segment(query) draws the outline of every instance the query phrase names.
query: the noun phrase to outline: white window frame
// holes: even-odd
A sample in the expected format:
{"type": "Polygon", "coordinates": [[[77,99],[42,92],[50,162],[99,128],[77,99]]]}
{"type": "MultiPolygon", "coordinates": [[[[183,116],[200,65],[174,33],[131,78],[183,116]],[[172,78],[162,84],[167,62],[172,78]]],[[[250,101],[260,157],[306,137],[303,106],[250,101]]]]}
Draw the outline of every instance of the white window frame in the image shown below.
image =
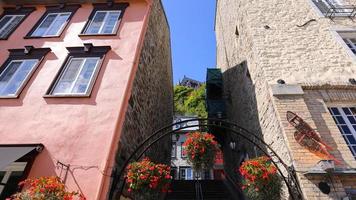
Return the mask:
{"type": "Polygon", "coordinates": [[[52,27],[54,23],[61,14],[69,14],[68,19],[72,16],[72,12],[50,12],[46,14],[46,15],[41,22],[31,34],[31,37],[53,37],[61,35],[61,34],[65,27],[68,22],[68,20],[67,21],[67,22],[62,24],[62,25],[58,31],[57,34],[53,35],[47,35],[47,34],[52,27]],[[56,15],[56,16],[52,22],[43,35],[39,36],[37,35],[33,35],[41,26],[49,16],[50,15],[56,15]]]}
{"type": "Polygon", "coordinates": [[[84,32],[84,34],[89,35],[111,35],[116,33],[118,28],[119,23],[122,12],[121,10],[97,10],[92,18],[92,19],[86,28],[84,32]],[[112,33],[102,33],[102,31],[104,27],[106,21],[109,15],[109,13],[116,13],[114,12],[119,12],[118,20],[116,22],[114,27],[112,31],[112,33]],[[106,13],[103,21],[99,29],[98,33],[87,33],[88,30],[94,21],[95,18],[98,13],[99,13],[102,12],[106,13]]]}
{"type": "MultiPolygon", "coordinates": [[[[27,16],[25,15],[15,15],[7,14],[3,16],[2,17],[0,20],[0,21],[4,19],[4,17],[11,16],[11,19],[2,27],[0,27],[0,33],[6,29],[7,27],[8,29],[8,26],[15,18],[21,16],[19,17],[24,17],[20,20],[22,20],[27,16]]],[[[0,37],[1,38],[5,38],[9,36],[9,35],[4,36],[6,37],[0,37]]],[[[17,29],[16,28],[18,24],[13,28],[17,29]]],[[[8,31],[10,32],[13,30],[8,31]]],[[[21,23],[21,22],[22,21],[18,22],[21,23]]]]}
{"type": "Polygon", "coordinates": [[[48,96],[89,96],[94,84],[96,78],[99,71],[100,66],[102,61],[102,58],[100,57],[69,57],[64,67],[65,68],[61,70],[61,72],[57,78],[50,91],[49,95],[45,95],[48,96]],[[80,74],[80,73],[83,69],[85,62],[86,59],[90,59],[91,58],[96,58],[99,60],[98,61],[95,66],[95,68],[92,74],[88,83],[88,87],[87,87],[85,92],[83,93],[59,93],[53,94],[54,90],[61,79],[63,75],[68,69],[69,64],[73,61],[72,60],[80,59],[84,59],[84,60],[81,64],[77,74],[75,80],[72,84],[71,89],[72,90],[76,83],[80,74]]]}
{"type": "MultiPolygon", "coordinates": [[[[12,172],[18,172],[16,171],[24,172],[27,164],[27,162],[15,162],[4,169],[6,170],[0,170],[2,171],[6,172],[5,173],[4,177],[0,180],[0,183],[5,184],[8,182],[11,176],[12,172]]],[[[5,188],[5,186],[4,185],[0,185],[0,196],[5,188]]]]}
{"type": "Polygon", "coordinates": [[[340,32],[351,32],[355,33],[355,40],[356,38],[356,29],[348,28],[349,29],[341,28],[343,29],[337,28],[331,28],[330,31],[339,44],[346,50],[346,52],[351,58],[355,63],[356,61],[356,54],[352,52],[352,51],[345,42],[343,38],[340,34],[340,32]]]}
{"type": "MultiPolygon", "coordinates": [[[[350,122],[347,116],[342,109],[343,108],[345,108],[356,107],[356,106],[330,106],[328,107],[331,111],[331,108],[337,108],[340,114],[340,115],[343,119],[348,128],[351,132],[351,134],[355,139],[356,141],[356,131],[352,124],[350,122]]],[[[353,149],[352,151],[350,147],[350,150],[355,159],[356,159],[356,150],[353,154],[353,149]]],[[[344,140],[347,145],[348,146],[352,146],[345,140],[344,140]]],[[[340,130],[341,135],[344,136],[343,132],[340,130]]],[[[340,129],[337,123],[335,121],[336,126],[340,129]]],[[[334,116],[334,114],[330,112],[331,115],[334,116]]],[[[352,144],[352,145],[356,145],[356,144],[352,144]]]]}
{"type": "MultiPolygon", "coordinates": [[[[16,94],[10,95],[5,95],[7,96],[0,95],[0,98],[16,98],[22,90],[29,79],[32,75],[33,73],[36,69],[39,63],[39,59],[13,59],[8,63],[4,69],[0,74],[0,76],[4,73],[9,66],[14,62],[22,62],[20,66],[24,64],[22,63],[25,61],[36,61],[36,63],[32,68],[30,71],[22,81],[18,88],[17,89],[15,93],[16,94]]],[[[13,79],[13,75],[9,81],[9,82],[13,79]]]]}

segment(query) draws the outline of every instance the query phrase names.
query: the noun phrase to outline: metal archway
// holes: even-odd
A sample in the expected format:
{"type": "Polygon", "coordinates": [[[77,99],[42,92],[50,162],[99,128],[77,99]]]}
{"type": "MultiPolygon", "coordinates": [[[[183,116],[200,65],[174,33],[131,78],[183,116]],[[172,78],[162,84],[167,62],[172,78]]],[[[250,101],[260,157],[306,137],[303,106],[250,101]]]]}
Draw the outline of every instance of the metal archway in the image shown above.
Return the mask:
{"type": "MultiPolygon", "coordinates": [[[[201,127],[211,128],[211,127],[224,129],[237,136],[241,137],[258,148],[263,154],[272,158],[271,162],[276,166],[279,173],[287,187],[289,193],[292,200],[302,200],[303,196],[298,182],[295,176],[293,168],[288,166],[274,150],[262,139],[255,134],[242,127],[235,123],[220,119],[208,118],[194,118],[173,123],[162,128],[158,130],[152,134],[139,144],[126,160],[118,173],[114,177],[112,184],[113,189],[117,187],[121,179],[123,182],[119,194],[122,194],[125,184],[125,176],[124,178],[125,171],[130,162],[134,161],[138,161],[149,149],[152,146],[167,136],[171,136],[177,132],[184,129],[188,128],[201,127]],[[199,122],[198,124],[185,126],[179,128],[173,129],[173,127],[195,121],[199,122]],[[288,175],[287,177],[284,175],[280,166],[282,166],[288,175]],[[281,165],[277,164],[280,163],[281,165]]],[[[110,200],[113,198],[113,194],[114,190],[111,190],[109,196],[110,200]]]]}

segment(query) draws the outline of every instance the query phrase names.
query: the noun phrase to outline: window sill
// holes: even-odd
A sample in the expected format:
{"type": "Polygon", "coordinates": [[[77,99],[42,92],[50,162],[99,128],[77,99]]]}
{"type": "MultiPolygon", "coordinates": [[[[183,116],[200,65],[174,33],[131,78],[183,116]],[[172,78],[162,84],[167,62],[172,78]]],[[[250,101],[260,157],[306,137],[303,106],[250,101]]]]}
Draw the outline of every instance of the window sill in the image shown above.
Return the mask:
{"type": "Polygon", "coordinates": [[[14,95],[16,96],[0,96],[0,99],[18,99],[19,95],[14,95]]]}
{"type": "Polygon", "coordinates": [[[74,94],[70,95],[72,94],[58,95],[53,95],[47,94],[42,97],[44,98],[90,98],[90,94],[81,95],[77,94],[74,94]]]}
{"type": "Polygon", "coordinates": [[[34,39],[49,38],[60,38],[60,36],[25,36],[24,39],[34,39]]]}
{"type": "Polygon", "coordinates": [[[94,36],[115,36],[118,34],[80,34],[77,36],[81,37],[94,36]]]}

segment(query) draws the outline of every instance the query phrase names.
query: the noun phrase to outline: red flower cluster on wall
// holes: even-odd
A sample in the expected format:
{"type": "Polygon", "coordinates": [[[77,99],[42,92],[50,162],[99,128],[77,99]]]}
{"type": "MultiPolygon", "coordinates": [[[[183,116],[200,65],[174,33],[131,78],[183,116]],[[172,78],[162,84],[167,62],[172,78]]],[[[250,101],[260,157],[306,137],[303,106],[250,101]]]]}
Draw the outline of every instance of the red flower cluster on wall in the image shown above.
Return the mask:
{"type": "Polygon", "coordinates": [[[169,192],[170,182],[172,178],[170,174],[170,166],[163,164],[156,164],[147,158],[146,158],[141,161],[132,163],[127,167],[128,172],[126,177],[127,177],[126,181],[129,186],[128,192],[135,192],[142,193],[154,191],[169,192]]]}
{"type": "Polygon", "coordinates": [[[216,154],[218,150],[218,145],[213,135],[208,133],[194,132],[186,134],[187,138],[183,145],[186,154],[188,158],[188,159],[193,166],[194,169],[198,170],[211,168],[214,165],[216,154]]]}
{"type": "Polygon", "coordinates": [[[87,199],[82,195],[80,195],[76,192],[70,192],[66,191],[65,184],[59,179],[61,178],[54,176],[49,177],[41,177],[33,179],[27,179],[19,183],[19,186],[24,186],[26,189],[22,192],[15,194],[11,197],[6,200],[47,200],[49,199],[54,200],[72,200],[76,199],[83,200],[87,199]]]}

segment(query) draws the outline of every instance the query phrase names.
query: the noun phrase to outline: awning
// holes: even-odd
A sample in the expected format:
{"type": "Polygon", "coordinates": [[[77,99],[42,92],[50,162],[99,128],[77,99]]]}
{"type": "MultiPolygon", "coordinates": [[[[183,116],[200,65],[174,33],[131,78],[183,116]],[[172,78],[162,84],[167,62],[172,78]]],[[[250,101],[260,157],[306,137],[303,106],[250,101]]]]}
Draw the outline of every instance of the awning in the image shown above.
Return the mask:
{"type": "Polygon", "coordinates": [[[38,145],[32,145],[30,146],[0,146],[0,170],[2,170],[10,164],[15,161],[22,157],[28,153],[32,151],[38,147],[38,145]]]}

